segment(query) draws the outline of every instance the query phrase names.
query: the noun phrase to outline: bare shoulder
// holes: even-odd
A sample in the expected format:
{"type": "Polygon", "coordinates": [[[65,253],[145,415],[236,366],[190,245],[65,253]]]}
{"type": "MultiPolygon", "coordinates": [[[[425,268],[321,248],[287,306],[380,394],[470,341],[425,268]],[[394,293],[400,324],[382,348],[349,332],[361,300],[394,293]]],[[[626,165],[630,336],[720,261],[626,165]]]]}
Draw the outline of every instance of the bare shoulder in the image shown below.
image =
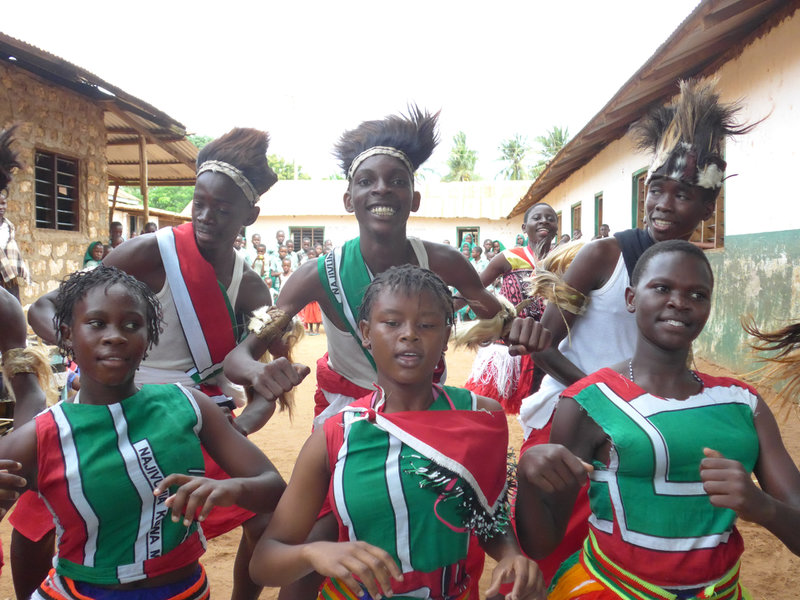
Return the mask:
{"type": "Polygon", "coordinates": [[[271,306],[272,302],[271,294],[269,288],[264,280],[251,269],[245,266],[239,292],[236,300],[235,313],[250,313],[264,306],[271,306]]]}
{"type": "Polygon", "coordinates": [[[155,235],[142,235],[126,241],[109,253],[103,260],[103,264],[116,267],[135,277],[149,286],[153,291],[157,292],[163,287],[165,279],[165,273],[156,237],[155,235]]]}
{"type": "Polygon", "coordinates": [[[503,409],[500,403],[495,400],[494,399],[478,395],[476,395],[476,405],[479,410],[498,411],[502,411],[503,409]]]}
{"type": "Polygon", "coordinates": [[[588,293],[603,286],[613,273],[621,253],[617,240],[612,237],[596,240],[585,244],[580,250],[568,268],[563,277],[565,281],[583,293],[588,293]]]}
{"type": "Polygon", "coordinates": [[[453,282],[459,279],[459,275],[464,273],[466,269],[474,273],[474,269],[461,253],[456,249],[449,245],[426,241],[423,241],[427,253],[430,270],[436,273],[447,283],[453,285],[453,282]]]}

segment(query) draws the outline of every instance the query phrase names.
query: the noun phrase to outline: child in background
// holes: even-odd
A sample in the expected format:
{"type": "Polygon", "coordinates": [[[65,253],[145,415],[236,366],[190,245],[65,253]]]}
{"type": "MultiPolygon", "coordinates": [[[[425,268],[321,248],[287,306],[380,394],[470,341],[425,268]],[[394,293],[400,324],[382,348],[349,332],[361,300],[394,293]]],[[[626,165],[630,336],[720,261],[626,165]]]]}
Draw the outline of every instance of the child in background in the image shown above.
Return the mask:
{"type": "MultiPolygon", "coordinates": [[[[305,306],[299,313],[299,315],[306,327],[308,335],[313,336],[319,335],[319,330],[322,320],[321,309],[318,301],[312,301],[305,306]]],[[[316,248],[309,248],[306,253],[308,261],[316,262],[317,256],[316,248]]]]}
{"type": "Polygon", "coordinates": [[[256,257],[252,262],[251,267],[262,280],[266,280],[269,275],[269,271],[267,263],[266,250],[266,246],[263,244],[259,244],[256,248],[256,257]]]}
{"type": "Polygon", "coordinates": [[[95,241],[90,244],[84,256],[82,268],[85,269],[93,269],[101,263],[105,253],[104,245],[99,241],[95,241]]]}
{"type": "Polygon", "coordinates": [[[508,522],[506,488],[507,421],[498,403],[463,389],[433,384],[434,371],[447,345],[453,318],[453,301],[445,284],[434,273],[409,264],[383,271],[371,282],[360,305],[359,323],[364,345],[371,349],[377,367],[376,392],[367,395],[325,422],[307,441],[297,461],[291,482],[256,550],[250,568],[253,579],[264,585],[284,585],[315,570],[326,577],[319,598],[466,598],[472,584],[465,566],[470,531],[478,535],[484,548],[498,561],[486,596],[496,594],[502,582],[514,582],[508,599],[544,598],[541,577],[535,564],[522,556],[508,522]],[[305,542],[330,487],[339,528],[339,543],[305,542]]]}

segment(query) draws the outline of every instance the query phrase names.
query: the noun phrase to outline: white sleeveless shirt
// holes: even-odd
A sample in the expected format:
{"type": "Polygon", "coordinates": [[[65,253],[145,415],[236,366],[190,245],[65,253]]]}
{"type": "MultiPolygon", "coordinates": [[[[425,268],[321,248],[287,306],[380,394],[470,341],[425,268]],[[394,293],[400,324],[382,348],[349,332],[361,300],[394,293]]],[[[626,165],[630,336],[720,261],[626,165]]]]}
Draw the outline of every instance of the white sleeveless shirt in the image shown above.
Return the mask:
{"type": "MultiPolygon", "coordinates": [[[[632,357],[635,347],[637,330],[634,315],[628,312],[625,303],[625,291],[629,284],[629,277],[622,253],[610,278],[602,287],[589,293],[589,303],[586,313],[575,321],[568,336],[559,343],[559,351],[587,375],[632,357]]],[[[554,411],[560,394],[566,387],[551,376],[546,374],[538,391],[523,400],[519,417],[526,439],[533,429],[541,429],[546,425],[554,411]]]]}

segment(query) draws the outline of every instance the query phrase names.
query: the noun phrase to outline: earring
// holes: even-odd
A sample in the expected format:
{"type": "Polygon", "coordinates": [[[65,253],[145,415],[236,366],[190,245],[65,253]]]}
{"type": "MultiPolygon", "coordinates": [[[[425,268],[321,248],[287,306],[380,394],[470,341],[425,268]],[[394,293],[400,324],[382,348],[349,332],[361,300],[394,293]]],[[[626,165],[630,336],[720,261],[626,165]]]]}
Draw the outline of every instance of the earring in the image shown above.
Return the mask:
{"type": "Polygon", "coordinates": [[[371,343],[368,341],[370,340],[366,340],[362,341],[362,346],[366,349],[371,349],[371,343]]]}

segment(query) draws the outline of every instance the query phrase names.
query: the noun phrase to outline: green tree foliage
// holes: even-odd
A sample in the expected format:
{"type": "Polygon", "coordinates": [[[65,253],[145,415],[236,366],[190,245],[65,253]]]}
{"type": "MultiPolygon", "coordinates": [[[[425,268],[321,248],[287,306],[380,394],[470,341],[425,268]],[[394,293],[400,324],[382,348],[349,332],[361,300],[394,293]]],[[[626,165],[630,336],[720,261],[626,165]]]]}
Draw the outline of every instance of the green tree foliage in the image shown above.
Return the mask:
{"type": "MultiPolygon", "coordinates": [[[[270,154],[267,158],[270,166],[278,176],[279,180],[291,180],[295,179],[295,163],[287,161],[281,156],[274,154],[270,154]]],[[[297,164],[297,180],[309,180],[311,179],[310,175],[302,172],[302,167],[297,164]]]]}
{"type": "Polygon", "coordinates": [[[442,180],[447,182],[460,181],[471,181],[477,179],[474,171],[477,158],[477,151],[467,148],[466,135],[463,131],[459,131],[453,138],[453,143],[447,163],[450,171],[442,180]]]}
{"type": "Polygon", "coordinates": [[[500,173],[505,179],[512,180],[522,180],[528,178],[528,169],[524,164],[526,155],[531,150],[530,146],[527,142],[527,138],[515,133],[513,138],[502,141],[499,147],[501,154],[501,160],[508,164],[500,173]]]}
{"type": "Polygon", "coordinates": [[[538,153],[541,158],[531,169],[531,175],[535,180],[542,173],[549,163],[567,142],[569,139],[568,127],[562,128],[555,126],[544,136],[536,136],[536,142],[541,145],[541,149],[538,153]]]}
{"type": "MultiPolygon", "coordinates": [[[[191,200],[193,196],[193,186],[155,186],[148,189],[149,204],[151,207],[174,212],[181,212],[191,200]]],[[[214,139],[210,136],[198,135],[193,134],[187,136],[187,139],[195,145],[198,149],[202,148],[214,139]]],[[[127,192],[142,200],[142,195],[139,187],[131,187],[127,186],[122,188],[127,192]]]]}

